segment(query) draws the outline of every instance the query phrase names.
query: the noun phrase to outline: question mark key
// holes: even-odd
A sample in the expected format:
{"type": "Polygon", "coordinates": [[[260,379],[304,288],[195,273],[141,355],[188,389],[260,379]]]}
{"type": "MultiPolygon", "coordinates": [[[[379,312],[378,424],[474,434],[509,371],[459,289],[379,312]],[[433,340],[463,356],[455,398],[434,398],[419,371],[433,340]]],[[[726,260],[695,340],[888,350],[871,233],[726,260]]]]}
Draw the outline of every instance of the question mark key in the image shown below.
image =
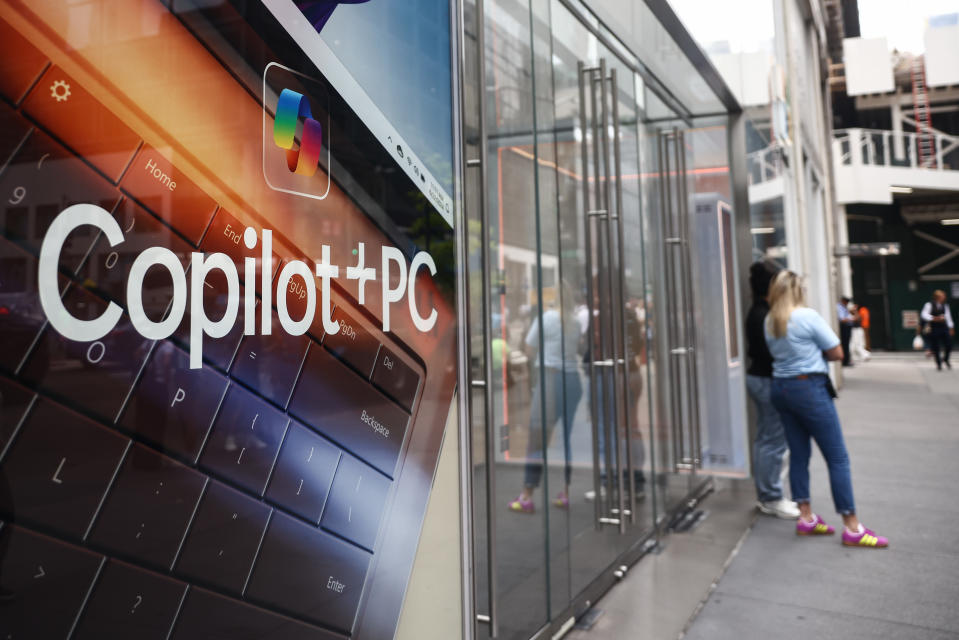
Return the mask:
{"type": "Polygon", "coordinates": [[[177,609],[186,588],[185,583],[110,558],[105,567],[101,577],[92,594],[85,613],[78,627],[76,637],[96,637],[101,629],[117,630],[118,637],[133,638],[153,637],[150,630],[168,629],[172,626],[177,609]]]}

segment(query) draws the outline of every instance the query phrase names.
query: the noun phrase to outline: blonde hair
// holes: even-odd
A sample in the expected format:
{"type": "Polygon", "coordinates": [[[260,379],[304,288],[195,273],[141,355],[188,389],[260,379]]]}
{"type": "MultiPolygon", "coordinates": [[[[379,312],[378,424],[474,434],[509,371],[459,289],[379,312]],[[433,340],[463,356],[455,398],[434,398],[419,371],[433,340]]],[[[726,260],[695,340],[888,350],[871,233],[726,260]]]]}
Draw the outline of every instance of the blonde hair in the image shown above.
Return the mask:
{"type": "Polygon", "coordinates": [[[770,311],[767,318],[768,326],[771,334],[778,339],[786,336],[789,318],[794,310],[806,306],[805,293],[801,277],[791,271],[783,270],[775,277],[770,285],[769,292],[770,311]]]}

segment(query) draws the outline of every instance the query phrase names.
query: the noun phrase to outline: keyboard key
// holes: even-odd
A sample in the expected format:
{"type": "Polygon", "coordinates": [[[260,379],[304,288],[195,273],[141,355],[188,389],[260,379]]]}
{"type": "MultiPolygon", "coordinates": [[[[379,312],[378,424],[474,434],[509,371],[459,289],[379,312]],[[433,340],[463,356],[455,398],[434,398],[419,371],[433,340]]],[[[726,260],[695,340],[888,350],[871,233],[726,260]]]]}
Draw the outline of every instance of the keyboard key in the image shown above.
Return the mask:
{"type": "Polygon", "coordinates": [[[166,640],[186,588],[185,584],[164,576],[138,568],[116,560],[109,559],[93,591],[77,629],[72,638],[78,640],[166,640]]]}
{"type": "MultiPolygon", "coordinates": [[[[315,308],[313,319],[307,333],[312,336],[318,341],[322,340],[324,333],[322,321],[322,313],[320,305],[321,295],[320,290],[315,286],[316,280],[305,281],[300,275],[295,275],[290,279],[285,291],[288,314],[292,320],[298,321],[304,318],[307,310],[307,300],[306,287],[313,287],[314,292],[315,308]]],[[[297,258],[310,265],[313,261],[305,257],[297,258]]],[[[279,287],[278,276],[274,286],[279,287]]],[[[284,292],[277,291],[275,295],[277,297],[284,292]]],[[[279,267],[276,274],[283,268],[279,267]]]]}
{"type": "Polygon", "coordinates": [[[327,334],[323,341],[324,346],[353,367],[365,378],[369,378],[375,362],[380,344],[378,340],[358,322],[353,317],[352,312],[347,311],[343,306],[337,306],[332,315],[332,319],[340,323],[339,333],[335,334],[327,334]]]}
{"type": "Polygon", "coordinates": [[[338,465],[321,523],[322,527],[371,551],[373,550],[391,484],[390,480],[367,465],[348,455],[344,455],[338,465]]]}
{"type": "Polygon", "coordinates": [[[340,636],[229,598],[198,588],[192,588],[186,598],[171,640],[343,640],[340,636]]]}
{"type": "Polygon", "coordinates": [[[47,63],[47,58],[26,38],[5,21],[0,18],[0,95],[11,103],[15,104],[20,100],[44,69],[47,63]]]}
{"type": "MultiPolygon", "coordinates": [[[[46,315],[42,309],[36,284],[38,264],[35,258],[7,240],[0,238],[0,303],[0,369],[14,373],[29,351],[46,321],[46,315]]],[[[65,287],[66,279],[60,278],[61,288],[65,287]]]]}
{"type": "Polygon", "coordinates": [[[371,555],[360,549],[288,516],[275,512],[267,530],[247,591],[247,597],[272,608],[285,611],[348,633],[351,632],[371,555]]]}
{"type": "Polygon", "coordinates": [[[120,463],[129,441],[112,430],[100,426],[48,400],[41,399],[28,416],[0,469],[0,474],[9,482],[9,496],[0,494],[0,511],[23,522],[40,524],[74,538],[82,538],[120,463]]]}
{"type": "MultiPolygon", "coordinates": [[[[248,225],[242,223],[221,207],[217,212],[199,247],[205,252],[210,253],[216,252],[223,253],[230,257],[235,263],[241,284],[245,282],[245,257],[256,258],[255,287],[258,294],[262,292],[261,278],[262,260],[262,230],[256,225],[251,225],[257,232],[257,245],[252,249],[248,249],[244,241],[244,233],[248,225]]],[[[275,274],[281,261],[279,256],[275,251],[272,256],[272,263],[271,279],[275,274]]]]}
{"type": "MultiPolygon", "coordinates": [[[[41,245],[51,223],[68,206],[79,203],[96,204],[111,212],[120,196],[111,185],[74,155],[36,129],[27,139],[0,176],[0,227],[6,237],[24,246],[33,253],[39,255],[41,245]]],[[[72,272],[77,269],[99,233],[95,227],[83,226],[70,234],[62,249],[60,259],[61,266],[72,272]]]]}
{"type": "Polygon", "coordinates": [[[0,638],[7,640],[24,640],[58,638],[66,638],[88,593],[102,561],[102,557],[91,552],[7,523],[0,532],[0,549],[5,551],[0,557],[0,590],[12,594],[12,598],[0,599],[0,638]]]}
{"type": "MultiPolygon", "coordinates": [[[[137,257],[145,250],[151,247],[163,247],[172,251],[177,257],[185,272],[189,264],[192,248],[169,228],[161,223],[132,200],[126,198],[115,210],[114,215],[124,235],[124,241],[115,247],[111,246],[105,235],[100,236],[78,274],[79,278],[85,281],[87,286],[126,307],[127,303],[127,283],[130,270],[137,257]]],[[[171,274],[165,267],[155,266],[146,273],[141,289],[143,306],[148,318],[156,322],[161,321],[165,316],[173,295],[173,282],[171,274]]]]}
{"type": "Polygon", "coordinates": [[[287,333],[274,312],[272,323],[272,334],[245,336],[242,341],[231,371],[233,377],[254,389],[282,408],[286,407],[291,394],[310,341],[306,335],[294,336],[287,333]]]}
{"type": "Polygon", "coordinates": [[[150,145],[144,144],[137,157],[122,179],[121,188],[187,238],[194,246],[198,245],[216,209],[216,202],[192,182],[188,177],[173,166],[166,156],[150,145]]]}
{"type": "Polygon", "coordinates": [[[407,410],[411,412],[420,381],[420,376],[415,370],[406,364],[392,351],[384,345],[380,350],[374,368],[372,378],[373,383],[407,410]]]}
{"type": "Polygon", "coordinates": [[[318,525],[340,456],[340,450],[302,425],[293,423],[290,427],[279,456],[266,496],[269,500],[318,525]]]}
{"type": "Polygon", "coordinates": [[[271,511],[269,507],[219,483],[213,482],[205,493],[187,537],[176,567],[177,572],[190,580],[215,586],[238,595],[242,593],[271,511]]]}
{"type": "Polygon", "coordinates": [[[142,445],[134,445],[124,464],[95,524],[90,539],[95,544],[127,557],[165,569],[170,568],[192,517],[206,481],[203,475],[142,445]]]}
{"type": "Polygon", "coordinates": [[[290,404],[290,412],[370,464],[392,477],[409,421],[409,416],[369,384],[362,380],[323,349],[310,349],[290,404]]]}
{"type": "MultiPolygon", "coordinates": [[[[203,359],[225,370],[229,368],[243,335],[243,309],[244,291],[241,286],[237,295],[240,301],[236,320],[231,330],[222,338],[214,339],[204,336],[202,346],[203,359]]],[[[207,318],[215,322],[224,316],[229,298],[225,276],[217,269],[208,274],[203,291],[203,306],[207,318]]],[[[190,328],[191,316],[188,303],[183,321],[173,337],[179,343],[186,349],[190,349],[190,328]]],[[[256,299],[256,308],[258,311],[260,300],[256,299]]]]}
{"type": "Polygon", "coordinates": [[[0,376],[0,454],[1,454],[21,421],[35,395],[35,393],[4,377],[0,376]]]}
{"type": "Polygon", "coordinates": [[[140,143],[140,137],[82,86],[55,64],[48,68],[24,101],[23,109],[27,115],[62,141],[116,183],[127,166],[140,143]]]}
{"type": "Polygon", "coordinates": [[[262,496],[287,426],[289,418],[252,394],[236,386],[231,386],[214,424],[213,431],[199,461],[203,467],[262,496]]]}
{"type": "Polygon", "coordinates": [[[208,367],[189,369],[189,355],[166,340],[158,344],[125,410],[120,423],[124,428],[139,435],[164,451],[173,453],[195,462],[212,424],[215,415],[228,385],[227,379],[208,367]]]}
{"type": "MultiPolygon", "coordinates": [[[[45,329],[37,346],[27,359],[21,373],[24,379],[40,387],[51,394],[70,401],[98,418],[111,422],[116,418],[148,354],[152,341],[143,338],[132,325],[128,315],[124,313],[114,329],[100,340],[89,342],[78,342],[66,339],[50,326],[45,329]]],[[[98,317],[106,310],[108,303],[81,287],[72,285],[64,297],[64,307],[76,318],[86,320],[98,317]]]]}
{"type": "Polygon", "coordinates": [[[0,103],[0,171],[14,152],[24,140],[31,129],[30,123],[4,104],[0,103]]]}

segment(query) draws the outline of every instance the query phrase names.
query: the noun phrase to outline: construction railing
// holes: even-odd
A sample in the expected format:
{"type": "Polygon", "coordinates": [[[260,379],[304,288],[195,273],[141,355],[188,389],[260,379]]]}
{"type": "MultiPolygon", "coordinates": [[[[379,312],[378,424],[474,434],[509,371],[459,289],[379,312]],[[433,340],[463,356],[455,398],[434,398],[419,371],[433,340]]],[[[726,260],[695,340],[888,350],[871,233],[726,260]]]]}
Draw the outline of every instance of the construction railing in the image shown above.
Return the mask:
{"type": "Polygon", "coordinates": [[[780,143],[774,142],[766,147],[747,153],[747,164],[749,185],[754,185],[769,181],[783,174],[784,166],[780,143]]]}
{"type": "Polygon", "coordinates": [[[932,155],[920,153],[920,144],[924,141],[917,133],[855,128],[834,130],[834,143],[835,158],[838,163],[845,165],[857,164],[875,166],[914,168],[935,171],[959,171],[959,137],[939,132],[926,133],[924,137],[933,136],[932,155]]]}

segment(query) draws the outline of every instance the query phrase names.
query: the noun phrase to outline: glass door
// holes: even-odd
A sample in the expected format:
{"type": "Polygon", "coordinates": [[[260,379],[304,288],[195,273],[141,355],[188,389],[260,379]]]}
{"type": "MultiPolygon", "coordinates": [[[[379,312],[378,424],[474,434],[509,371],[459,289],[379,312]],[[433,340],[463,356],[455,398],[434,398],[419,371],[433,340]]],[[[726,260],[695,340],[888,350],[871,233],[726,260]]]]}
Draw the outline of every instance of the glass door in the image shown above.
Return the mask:
{"type": "MultiPolygon", "coordinates": [[[[668,304],[674,284],[663,268],[646,269],[646,257],[658,255],[664,219],[647,227],[647,174],[661,162],[640,144],[646,97],[634,70],[559,0],[489,0],[465,4],[477,30],[466,35],[477,109],[465,118],[469,223],[472,390],[475,589],[478,637],[525,639],[563,623],[599,577],[612,577],[627,551],[634,550],[655,530],[657,501],[646,495],[647,478],[657,475],[657,423],[689,425],[686,420],[669,417],[655,394],[672,386],[664,376],[676,368],[659,354],[658,340],[675,337],[676,309],[658,320],[659,306],[668,304]]],[[[667,175],[649,193],[671,193],[670,207],[686,187],[667,175]]],[[[684,406],[688,408],[695,389],[685,388],[684,406]]],[[[665,445],[671,453],[680,438],[670,436],[665,445]]],[[[667,469],[673,472],[682,461],[670,459],[667,469]]],[[[649,215],[662,217],[658,202],[649,215]]],[[[683,221],[668,221],[670,232],[683,221]]]]}
{"type": "Polygon", "coordinates": [[[654,525],[654,501],[645,499],[645,486],[653,458],[647,454],[650,427],[648,335],[641,204],[637,93],[633,71],[557,0],[552,4],[552,76],[554,117],[551,146],[541,137],[544,160],[555,163],[557,177],[558,251],[564,296],[570,297],[573,312],[563,323],[565,336],[579,335],[581,398],[572,418],[569,441],[568,552],[570,602],[627,550],[635,546],[654,525]]]}

